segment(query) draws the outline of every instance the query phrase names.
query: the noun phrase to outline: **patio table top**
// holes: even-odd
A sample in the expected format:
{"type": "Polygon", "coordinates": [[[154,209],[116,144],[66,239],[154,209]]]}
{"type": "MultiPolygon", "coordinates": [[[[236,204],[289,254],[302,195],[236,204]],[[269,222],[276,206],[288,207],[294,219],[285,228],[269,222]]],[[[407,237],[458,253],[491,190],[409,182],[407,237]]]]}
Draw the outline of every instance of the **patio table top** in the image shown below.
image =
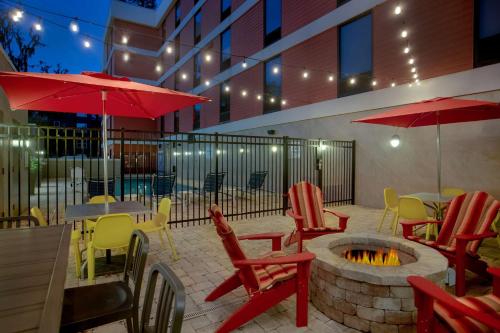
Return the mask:
{"type": "Polygon", "coordinates": [[[419,193],[415,193],[403,195],[405,197],[414,197],[418,198],[424,202],[432,202],[436,203],[438,202],[442,203],[446,203],[450,201],[455,197],[453,196],[449,196],[441,195],[440,198],[438,193],[424,192],[417,192],[419,193]]]}
{"type": "Polygon", "coordinates": [[[70,243],[71,225],[58,225],[56,226],[27,228],[23,229],[8,229],[0,231],[0,250],[2,254],[0,258],[0,309],[2,314],[0,318],[1,332],[55,332],[59,331],[70,243]]]}
{"type": "Polygon", "coordinates": [[[141,203],[136,201],[118,201],[120,202],[108,203],[110,209],[106,210],[105,204],[83,204],[67,206],[64,217],[65,221],[91,219],[95,219],[103,215],[110,214],[119,214],[121,213],[137,215],[151,213],[151,210],[141,203]]]}

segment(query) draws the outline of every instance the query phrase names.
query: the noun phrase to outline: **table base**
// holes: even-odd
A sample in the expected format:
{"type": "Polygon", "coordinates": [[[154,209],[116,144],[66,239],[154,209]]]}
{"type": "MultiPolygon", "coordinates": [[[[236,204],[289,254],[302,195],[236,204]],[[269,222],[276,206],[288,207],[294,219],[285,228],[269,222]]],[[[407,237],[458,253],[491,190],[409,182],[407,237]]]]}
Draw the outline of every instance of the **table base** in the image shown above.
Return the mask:
{"type": "MultiPolygon", "coordinates": [[[[95,259],[95,276],[100,276],[121,273],[123,273],[125,264],[126,256],[127,255],[123,254],[112,256],[111,255],[109,263],[106,257],[99,257],[95,259]]],[[[85,264],[82,270],[82,279],[86,279],[88,276],[87,264],[85,264]]]]}

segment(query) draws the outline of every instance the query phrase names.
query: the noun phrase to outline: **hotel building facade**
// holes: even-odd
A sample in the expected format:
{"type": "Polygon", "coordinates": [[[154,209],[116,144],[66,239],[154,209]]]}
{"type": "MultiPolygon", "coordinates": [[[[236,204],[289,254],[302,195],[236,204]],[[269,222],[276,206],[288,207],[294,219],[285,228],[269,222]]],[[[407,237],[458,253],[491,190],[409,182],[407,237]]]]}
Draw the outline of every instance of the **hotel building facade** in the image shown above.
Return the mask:
{"type": "MultiPolygon", "coordinates": [[[[382,187],[400,184],[399,192],[433,190],[435,186],[435,128],[397,129],[382,126],[351,124],[352,120],[387,108],[437,97],[464,97],[500,101],[500,4],[493,0],[276,0],[163,0],[147,8],[121,1],[113,0],[111,5],[104,58],[105,69],[109,74],[125,76],[137,81],[207,96],[211,102],[177,111],[157,120],[112,119],[112,127],[162,131],[166,133],[195,131],[265,135],[272,133],[299,137],[348,139],[357,141],[356,182],[360,184],[356,202],[379,207],[382,187]],[[395,151],[387,142],[396,131],[403,143],[395,151]]],[[[500,179],[496,171],[500,166],[500,121],[448,125],[442,129],[443,157],[443,184],[473,190],[470,186],[483,185],[482,189],[500,197],[500,179]]]]}

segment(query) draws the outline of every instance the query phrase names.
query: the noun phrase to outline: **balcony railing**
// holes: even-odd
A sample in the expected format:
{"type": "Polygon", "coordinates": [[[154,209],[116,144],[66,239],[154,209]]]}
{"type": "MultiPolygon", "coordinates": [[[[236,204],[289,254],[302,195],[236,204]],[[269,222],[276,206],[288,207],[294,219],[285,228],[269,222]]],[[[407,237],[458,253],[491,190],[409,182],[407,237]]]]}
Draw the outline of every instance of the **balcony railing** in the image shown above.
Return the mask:
{"type": "Polygon", "coordinates": [[[158,4],[161,1],[153,0],[118,0],[122,2],[123,2],[137,6],[149,9],[156,9],[158,4]]]}

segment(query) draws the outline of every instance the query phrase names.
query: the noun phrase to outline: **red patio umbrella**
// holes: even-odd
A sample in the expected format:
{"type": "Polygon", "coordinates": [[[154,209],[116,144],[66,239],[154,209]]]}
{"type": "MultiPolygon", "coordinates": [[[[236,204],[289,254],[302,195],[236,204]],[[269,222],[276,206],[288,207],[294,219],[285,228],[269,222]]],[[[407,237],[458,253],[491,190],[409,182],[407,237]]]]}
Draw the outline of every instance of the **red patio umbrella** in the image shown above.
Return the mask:
{"type": "Polygon", "coordinates": [[[407,105],[374,115],[355,120],[352,122],[359,122],[409,128],[425,126],[436,125],[437,129],[437,136],[436,140],[438,157],[437,161],[438,165],[438,193],[441,194],[441,158],[440,135],[440,125],[445,124],[476,121],[494,119],[500,118],[500,104],[492,102],[476,100],[470,100],[454,98],[443,98],[441,97],[407,105]]]}
{"type": "Polygon", "coordinates": [[[12,72],[0,72],[0,85],[6,93],[12,109],[34,110],[41,111],[81,113],[102,115],[104,162],[104,188],[106,204],[108,200],[107,175],[107,115],[116,116],[146,118],[153,119],[173,111],[207,101],[207,98],[162,88],[134,82],[124,77],[114,77],[103,73],[87,72],[80,74],[59,74],[12,72]]]}

